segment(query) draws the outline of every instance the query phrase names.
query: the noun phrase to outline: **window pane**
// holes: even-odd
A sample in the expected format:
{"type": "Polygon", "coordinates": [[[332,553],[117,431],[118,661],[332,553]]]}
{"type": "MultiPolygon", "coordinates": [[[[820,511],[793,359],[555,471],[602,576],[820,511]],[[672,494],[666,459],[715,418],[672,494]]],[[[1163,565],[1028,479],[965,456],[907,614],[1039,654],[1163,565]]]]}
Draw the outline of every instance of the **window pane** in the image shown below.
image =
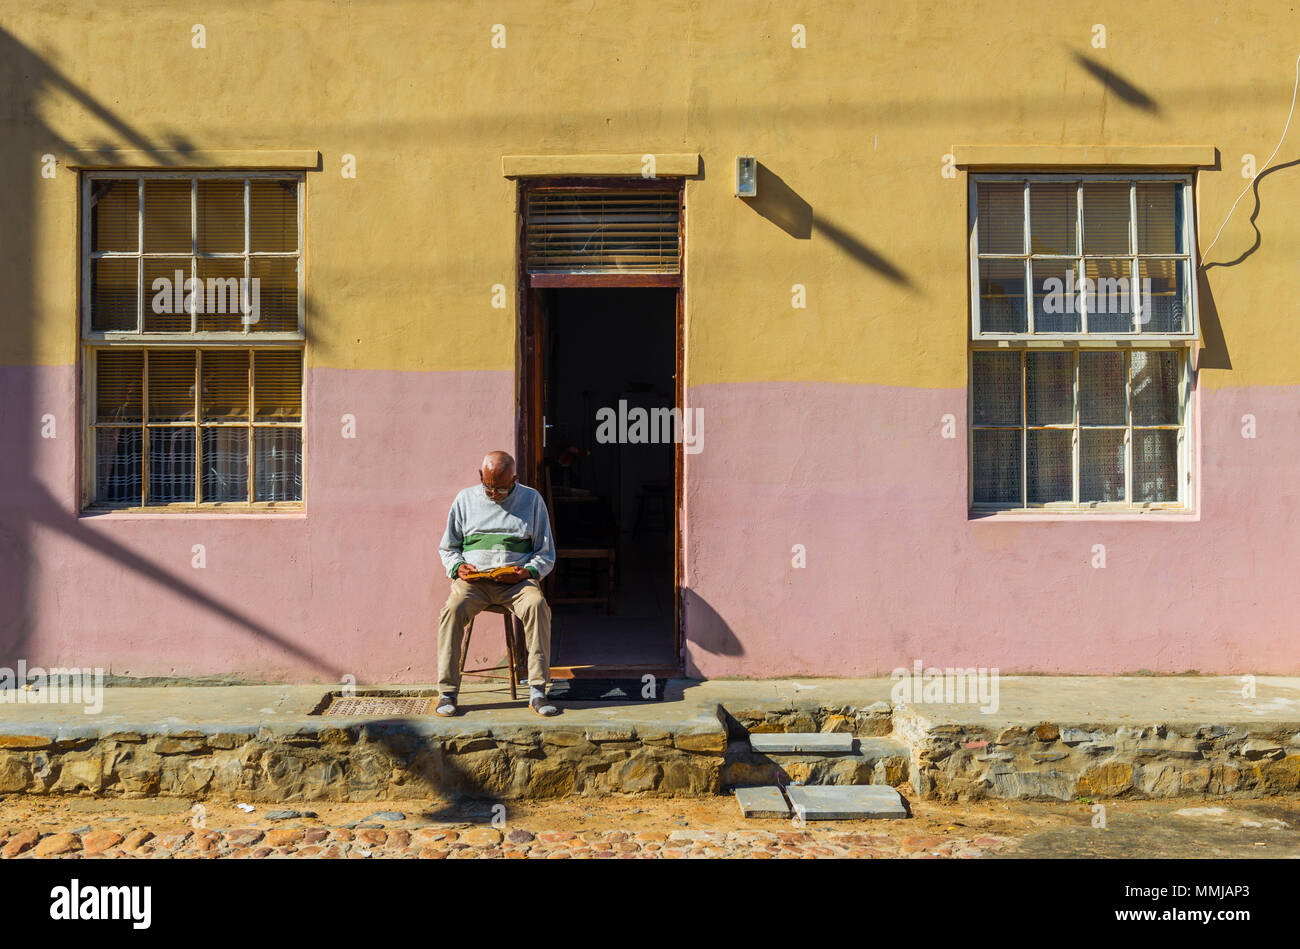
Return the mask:
{"type": "Polygon", "coordinates": [[[140,505],[142,498],[141,468],[143,447],[143,436],[140,428],[113,428],[96,429],[96,500],[103,503],[140,505]]]}
{"type": "Polygon", "coordinates": [[[302,465],[302,430],[297,428],[257,428],[255,432],[255,480],[254,493],[256,501],[298,501],[302,499],[301,469],[302,465]]]}
{"type": "Polygon", "coordinates": [[[972,354],[973,396],[973,417],[975,425],[1021,425],[1021,377],[1020,354],[1016,352],[1003,352],[977,351],[972,354]]]}
{"type": "Polygon", "coordinates": [[[144,231],[145,251],[151,253],[177,252],[188,254],[192,251],[191,214],[191,180],[161,179],[144,179],[144,231]]]}
{"type": "Polygon", "coordinates": [[[175,352],[152,350],[148,353],[147,369],[148,379],[148,420],[157,422],[190,420],[194,418],[195,382],[195,351],[175,352]]]}
{"type": "MultiPolygon", "coordinates": [[[[198,329],[202,331],[217,331],[242,332],[243,320],[241,309],[241,294],[245,286],[244,282],[245,268],[243,258],[197,258],[196,263],[197,271],[204,288],[201,311],[198,315],[198,329]]],[[[249,301],[251,305],[251,285],[247,285],[249,301]]]]}
{"type": "Polygon", "coordinates": [[[1032,253],[1037,254],[1068,255],[1077,253],[1076,236],[1077,214],[1077,186],[1073,183],[1030,184],[1031,245],[1032,253]]]}
{"type": "Polygon", "coordinates": [[[192,257],[176,257],[172,258],[147,258],[143,261],[145,296],[145,331],[189,333],[191,329],[191,318],[186,303],[186,283],[191,275],[192,257]]]}
{"type": "Polygon", "coordinates": [[[1089,282],[1086,287],[1087,326],[1090,333],[1131,332],[1133,327],[1133,301],[1131,291],[1131,269],[1129,260],[1102,260],[1085,261],[1085,274],[1089,282]]]}
{"type": "Polygon", "coordinates": [[[149,428],[149,503],[196,502],[194,477],[195,459],[194,428],[149,428]]]}
{"type": "Polygon", "coordinates": [[[1178,498],[1177,430],[1135,430],[1133,437],[1133,489],[1135,502],[1176,502],[1178,498]]]}
{"type": "Polygon", "coordinates": [[[1025,332],[1027,328],[1024,275],[1025,265],[1023,261],[980,260],[980,332],[1025,332]]]}
{"type": "Polygon", "coordinates": [[[1187,262],[1161,259],[1138,261],[1142,309],[1140,331],[1151,332],[1188,332],[1187,318],[1190,308],[1188,299],[1187,262]]]}
{"type": "Polygon", "coordinates": [[[1021,432],[1015,430],[979,429],[972,432],[974,453],[973,492],[975,502],[982,503],[1002,503],[1019,504],[1021,500],[1021,432]]]}
{"type": "Polygon", "coordinates": [[[1056,261],[1032,260],[1031,267],[1034,290],[1034,330],[1042,333],[1079,332],[1081,328],[1081,316],[1078,305],[1077,274],[1077,261],[1056,261]]]}
{"type": "Polygon", "coordinates": [[[222,427],[202,429],[203,500],[207,502],[226,501],[248,501],[248,428],[222,427]]]}
{"type": "Polygon", "coordinates": [[[980,254],[1024,254],[1024,207],[1023,184],[1016,182],[985,182],[978,185],[978,250],[980,254]]]}
{"type": "Polygon", "coordinates": [[[91,261],[91,326],[94,331],[122,330],[135,331],[138,325],[138,259],[103,258],[91,261]]]}
{"type": "Polygon", "coordinates": [[[1027,435],[1027,474],[1028,502],[1033,503],[1043,503],[1072,500],[1072,430],[1028,430],[1027,435]]]}
{"type": "Polygon", "coordinates": [[[1179,425],[1179,354],[1172,351],[1133,351],[1131,355],[1132,363],[1132,412],[1134,425],[1179,425]]]}
{"type": "Polygon", "coordinates": [[[254,354],[255,388],[255,421],[302,421],[302,351],[284,352],[258,352],[254,354]]]}
{"type": "Polygon", "coordinates": [[[143,413],[142,385],[143,381],[143,357],[140,351],[102,352],[96,354],[95,370],[96,380],[96,420],[101,421],[141,421],[143,413]]]}
{"type": "Polygon", "coordinates": [[[245,249],[244,218],[244,184],[242,180],[231,181],[200,179],[198,183],[197,207],[198,213],[198,252],[203,253],[242,253],[245,249]]]}
{"type": "Polygon", "coordinates": [[[139,205],[137,180],[91,180],[91,251],[96,252],[109,251],[136,252],[138,248],[139,205]]]}
{"type": "Polygon", "coordinates": [[[1026,381],[1027,419],[1029,425],[1068,424],[1073,423],[1073,358],[1071,352],[1027,352],[1026,357],[1026,381]]]}
{"type": "Polygon", "coordinates": [[[1084,425],[1126,425],[1125,391],[1126,387],[1124,352],[1080,351],[1079,359],[1080,423],[1084,425]]]}
{"type": "Polygon", "coordinates": [[[1129,186],[1127,182],[1084,182],[1083,187],[1083,202],[1084,254],[1126,254],[1130,252],[1130,219],[1129,186]]]}
{"type": "Polygon", "coordinates": [[[200,407],[203,421],[215,420],[226,421],[247,420],[249,415],[249,353],[245,351],[206,351],[202,353],[201,368],[202,387],[200,398],[200,407]]]}
{"type": "Polygon", "coordinates": [[[251,251],[276,252],[292,252],[298,250],[297,217],[297,182],[259,179],[250,179],[249,208],[249,238],[251,251]]]}
{"type": "Polygon", "coordinates": [[[249,315],[250,332],[260,331],[264,332],[281,331],[296,332],[298,327],[298,257],[285,258],[251,258],[249,262],[250,276],[253,280],[249,289],[252,310],[249,315]]]}
{"type": "Polygon", "coordinates": [[[1125,501],[1125,450],[1123,429],[1082,429],[1080,433],[1081,452],[1080,463],[1080,503],[1125,501]]]}
{"type": "Polygon", "coordinates": [[[1153,254],[1171,254],[1184,253],[1182,209],[1182,184],[1175,182],[1137,182],[1136,187],[1137,234],[1138,253],[1153,254]]]}

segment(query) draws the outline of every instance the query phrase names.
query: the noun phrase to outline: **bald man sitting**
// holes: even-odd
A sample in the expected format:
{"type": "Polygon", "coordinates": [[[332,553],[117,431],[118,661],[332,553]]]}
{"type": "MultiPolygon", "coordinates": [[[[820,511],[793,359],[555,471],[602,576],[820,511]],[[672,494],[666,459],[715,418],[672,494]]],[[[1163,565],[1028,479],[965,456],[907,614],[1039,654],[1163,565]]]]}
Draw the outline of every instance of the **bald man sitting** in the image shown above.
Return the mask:
{"type": "Polygon", "coordinates": [[[492,451],[483,459],[479,485],[461,490],[451,506],[439,554],[453,585],[440,617],[438,649],[439,672],[437,714],[445,717],[455,715],[464,632],[471,619],[489,605],[506,606],[522,621],[526,638],[531,709],[544,717],[559,713],[548,700],[551,612],[538,583],[554,568],[555,551],[546,504],[537,490],[517,483],[515,460],[504,451],[492,451]],[[466,573],[510,566],[496,579],[464,580],[466,573]]]}

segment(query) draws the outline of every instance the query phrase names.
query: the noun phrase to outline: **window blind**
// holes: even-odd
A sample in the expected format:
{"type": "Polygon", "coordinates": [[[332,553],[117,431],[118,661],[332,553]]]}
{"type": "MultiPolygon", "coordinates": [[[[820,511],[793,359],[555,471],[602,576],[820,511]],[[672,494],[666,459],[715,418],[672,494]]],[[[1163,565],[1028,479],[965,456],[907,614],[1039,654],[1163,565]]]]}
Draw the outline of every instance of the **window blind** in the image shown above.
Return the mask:
{"type": "Polygon", "coordinates": [[[678,273],[680,267],[679,192],[611,190],[586,192],[528,192],[526,207],[526,269],[531,273],[678,273]]]}

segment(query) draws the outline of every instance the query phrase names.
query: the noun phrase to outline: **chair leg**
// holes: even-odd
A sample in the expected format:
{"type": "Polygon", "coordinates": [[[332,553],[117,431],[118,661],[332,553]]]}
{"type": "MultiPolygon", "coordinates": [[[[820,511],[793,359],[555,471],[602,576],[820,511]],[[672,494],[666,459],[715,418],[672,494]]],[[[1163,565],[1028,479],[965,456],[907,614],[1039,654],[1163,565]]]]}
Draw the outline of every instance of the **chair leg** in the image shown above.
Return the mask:
{"type": "Polygon", "coordinates": [[[514,632],[513,622],[515,618],[512,613],[508,612],[503,616],[505,637],[507,650],[507,669],[512,701],[517,699],[517,688],[516,684],[517,676],[516,660],[513,636],[514,632]]]}

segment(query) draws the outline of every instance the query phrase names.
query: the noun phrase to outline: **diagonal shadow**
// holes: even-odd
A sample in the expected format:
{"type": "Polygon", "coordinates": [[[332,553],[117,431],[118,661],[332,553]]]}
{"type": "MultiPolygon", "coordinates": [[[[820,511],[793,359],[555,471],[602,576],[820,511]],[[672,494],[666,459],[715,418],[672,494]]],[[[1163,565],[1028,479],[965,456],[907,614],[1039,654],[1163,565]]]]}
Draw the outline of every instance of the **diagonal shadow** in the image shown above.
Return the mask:
{"type": "Polygon", "coordinates": [[[908,274],[875,249],[843,227],[822,216],[816,215],[811,205],[783,180],[762,162],[758,162],[756,172],[757,197],[744,201],[754,211],[775,224],[796,240],[809,240],[814,233],[824,236],[859,263],[903,288],[916,292],[916,288],[908,274]]]}
{"type": "Polygon", "coordinates": [[[79,519],[62,508],[57,499],[42,485],[29,485],[37,497],[36,505],[29,509],[29,525],[46,527],[96,552],[115,565],[128,567],[140,576],[185,595],[193,605],[200,606],[270,642],[285,652],[328,672],[336,679],[345,671],[341,668],[331,668],[324,659],[245,615],[193,584],[184,580],[118,542],[84,529],[79,519]]]}
{"type": "Polygon", "coordinates": [[[1124,102],[1155,115],[1161,115],[1161,110],[1157,102],[1139,88],[1112,70],[1098,63],[1091,58],[1076,50],[1071,50],[1075,62],[1094,78],[1101,82],[1106,90],[1112,91],[1124,102]]]}
{"type": "MultiPolygon", "coordinates": [[[[42,313],[30,269],[21,253],[0,264],[0,287],[7,304],[0,312],[5,344],[0,362],[13,363],[0,404],[0,434],[5,456],[0,461],[4,489],[0,496],[0,632],[0,656],[32,647],[41,569],[60,569],[60,558],[46,559],[37,554],[36,530],[43,527],[94,552],[117,567],[126,568],[160,586],[178,592],[196,606],[213,613],[303,662],[337,677],[328,661],[117,541],[89,529],[79,515],[80,502],[72,488],[67,495],[52,493],[38,467],[38,434],[29,420],[39,418],[37,377],[21,368],[36,366],[32,355],[36,324],[42,313]]],[[[58,150],[75,160],[87,159],[110,145],[97,142],[88,149],[72,144],[46,121],[37,105],[43,98],[65,94],[105,127],[115,149],[127,145],[145,151],[159,166],[174,164],[172,156],[7,31],[0,28],[0,82],[25,118],[9,123],[0,148],[0,174],[9,185],[1,200],[7,245],[16,249],[33,247],[37,203],[31,157],[58,150]]],[[[165,133],[171,147],[184,153],[194,148],[180,133],[165,133]]]]}
{"type": "Polygon", "coordinates": [[[913,292],[919,292],[909,276],[897,266],[857,237],[838,225],[823,218],[814,221],[814,230],[825,236],[860,263],[896,284],[913,292]]]}

